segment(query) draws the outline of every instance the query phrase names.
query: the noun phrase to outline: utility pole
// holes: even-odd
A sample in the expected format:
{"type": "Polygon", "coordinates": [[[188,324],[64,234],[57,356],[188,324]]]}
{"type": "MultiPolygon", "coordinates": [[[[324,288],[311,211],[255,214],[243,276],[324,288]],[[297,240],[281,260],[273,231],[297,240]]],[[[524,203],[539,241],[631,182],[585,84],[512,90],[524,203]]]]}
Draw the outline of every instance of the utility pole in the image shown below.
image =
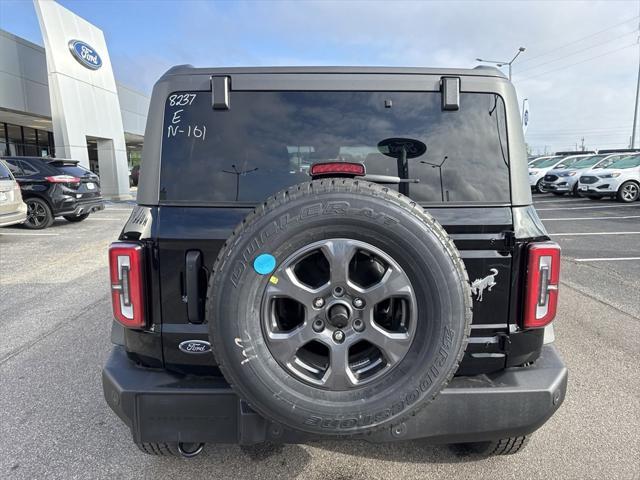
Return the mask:
{"type": "Polygon", "coordinates": [[[638,71],[636,93],[633,121],[633,125],[631,137],[631,149],[635,148],[635,144],[637,127],[638,108],[640,89],[640,55],[639,53],[638,66],[638,71]]]}
{"type": "Polygon", "coordinates": [[[490,63],[495,64],[499,67],[506,65],[508,66],[509,78],[511,82],[512,76],[512,65],[516,59],[520,54],[526,50],[525,47],[519,47],[519,48],[514,57],[509,61],[499,61],[487,60],[479,58],[476,58],[476,61],[484,63],[490,63]]]}
{"type": "Polygon", "coordinates": [[[581,139],[581,151],[583,151],[584,153],[585,149],[584,138],[583,136],[581,139]]]}

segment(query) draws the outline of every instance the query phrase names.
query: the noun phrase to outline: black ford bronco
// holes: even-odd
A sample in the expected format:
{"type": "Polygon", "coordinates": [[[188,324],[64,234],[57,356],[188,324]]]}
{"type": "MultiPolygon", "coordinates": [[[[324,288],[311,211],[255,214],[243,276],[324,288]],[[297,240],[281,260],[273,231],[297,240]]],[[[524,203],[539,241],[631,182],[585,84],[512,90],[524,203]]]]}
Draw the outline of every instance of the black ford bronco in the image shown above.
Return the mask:
{"type": "Polygon", "coordinates": [[[552,342],[558,294],[560,250],[549,238],[532,205],[518,104],[513,86],[496,69],[346,68],[245,68],[215,69],[181,66],[170,69],[154,87],[148,119],[136,207],[109,253],[114,320],[111,338],[115,346],[102,374],[105,400],[131,430],[135,444],[149,454],[194,456],[205,443],[300,443],[323,438],[357,438],[377,443],[421,438],[433,443],[462,444],[484,454],[513,454],[560,407],[566,392],[567,371],[552,342]]]}

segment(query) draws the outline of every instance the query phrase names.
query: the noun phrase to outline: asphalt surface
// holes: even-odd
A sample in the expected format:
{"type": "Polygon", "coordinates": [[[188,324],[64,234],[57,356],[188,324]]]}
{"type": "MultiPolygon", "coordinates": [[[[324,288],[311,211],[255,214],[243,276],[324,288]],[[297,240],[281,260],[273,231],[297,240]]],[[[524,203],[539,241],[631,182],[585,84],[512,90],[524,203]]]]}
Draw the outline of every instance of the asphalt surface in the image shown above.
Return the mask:
{"type": "Polygon", "coordinates": [[[109,351],[110,311],[106,249],[121,228],[131,208],[120,203],[76,225],[60,220],[42,233],[16,228],[0,228],[0,478],[148,478],[159,479],[182,478],[253,479],[297,478],[331,480],[442,478],[576,478],[640,478],[640,376],[637,369],[640,350],[640,258],[640,241],[640,202],[628,207],[609,200],[597,201],[536,195],[535,203],[550,233],[563,247],[563,268],[559,315],[555,323],[556,343],[570,369],[569,390],[563,406],[533,437],[528,447],[518,455],[485,459],[454,456],[448,448],[424,445],[419,442],[372,446],[362,442],[322,442],[306,445],[245,449],[234,446],[208,446],[203,454],[192,460],[150,457],[137,451],[124,424],[109,410],[102,398],[100,371],[109,351]]]}

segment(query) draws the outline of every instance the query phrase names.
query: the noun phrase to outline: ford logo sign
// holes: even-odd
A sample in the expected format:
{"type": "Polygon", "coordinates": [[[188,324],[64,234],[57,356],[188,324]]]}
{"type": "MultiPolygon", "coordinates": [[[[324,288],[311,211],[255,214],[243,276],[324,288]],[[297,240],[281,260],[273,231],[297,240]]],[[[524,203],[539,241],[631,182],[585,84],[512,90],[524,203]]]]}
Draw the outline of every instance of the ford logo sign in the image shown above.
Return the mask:
{"type": "Polygon", "coordinates": [[[178,348],[185,353],[194,354],[198,354],[207,353],[211,351],[211,346],[209,342],[201,340],[187,340],[180,343],[178,348]]]}
{"type": "Polygon", "coordinates": [[[97,70],[102,66],[102,62],[101,58],[93,48],[84,42],[77,40],[71,40],[68,45],[71,52],[75,59],[86,68],[93,70],[97,70]]]}

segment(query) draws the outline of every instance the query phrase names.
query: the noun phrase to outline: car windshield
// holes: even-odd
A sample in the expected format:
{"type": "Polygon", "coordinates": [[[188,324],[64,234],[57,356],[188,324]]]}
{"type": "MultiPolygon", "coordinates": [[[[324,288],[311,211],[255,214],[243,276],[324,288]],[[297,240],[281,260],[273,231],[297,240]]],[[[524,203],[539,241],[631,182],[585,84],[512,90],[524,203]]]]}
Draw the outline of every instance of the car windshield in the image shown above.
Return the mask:
{"type": "Polygon", "coordinates": [[[497,94],[461,93],[459,111],[443,111],[440,92],[288,91],[234,91],[228,110],[211,109],[211,92],[175,93],[168,96],[165,107],[161,164],[160,193],[162,202],[260,202],[281,189],[309,180],[309,166],[319,162],[357,162],[365,165],[367,175],[381,175],[411,180],[400,184],[389,184],[387,188],[403,191],[415,200],[423,202],[495,202],[506,203],[510,202],[509,163],[504,102],[497,94]],[[406,151],[404,160],[397,154],[406,151]]]}
{"type": "Polygon", "coordinates": [[[577,162],[586,157],[583,156],[568,156],[570,157],[566,157],[559,163],[553,168],[557,169],[561,169],[571,167],[577,162]]]}
{"type": "Polygon", "coordinates": [[[561,157],[552,157],[550,158],[537,160],[530,165],[529,164],[530,168],[543,168],[550,167],[556,164],[561,157]]]}
{"type": "Polygon", "coordinates": [[[3,162],[0,162],[0,180],[11,180],[12,178],[10,171],[7,167],[3,162]]]}
{"type": "Polygon", "coordinates": [[[636,167],[640,166],[640,155],[633,155],[635,156],[630,156],[617,161],[612,163],[608,168],[613,169],[624,169],[636,167]]]}
{"type": "Polygon", "coordinates": [[[592,168],[596,169],[599,169],[606,168],[613,163],[629,157],[629,155],[614,155],[607,157],[592,168]]]}
{"type": "Polygon", "coordinates": [[[589,157],[583,158],[577,161],[571,165],[571,169],[578,169],[591,167],[607,156],[605,155],[595,155],[589,157]]]}

